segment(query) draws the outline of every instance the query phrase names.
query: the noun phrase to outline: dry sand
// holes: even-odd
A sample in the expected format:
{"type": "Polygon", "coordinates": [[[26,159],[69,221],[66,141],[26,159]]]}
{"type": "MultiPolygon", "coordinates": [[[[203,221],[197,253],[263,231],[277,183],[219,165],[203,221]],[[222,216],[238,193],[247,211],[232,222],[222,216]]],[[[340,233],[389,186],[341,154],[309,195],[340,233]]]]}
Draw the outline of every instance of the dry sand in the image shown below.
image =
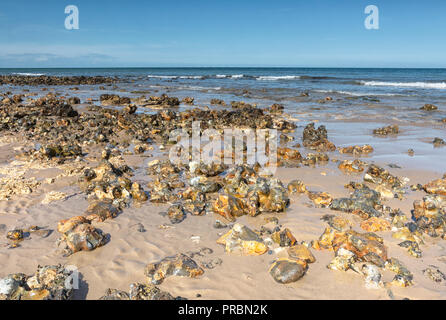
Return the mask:
{"type": "MultiPolygon", "coordinates": [[[[107,288],[114,288],[128,291],[129,283],[146,281],[143,271],[146,264],[180,252],[196,251],[203,247],[212,248],[214,253],[196,258],[197,262],[220,258],[224,263],[210,270],[206,269],[204,275],[196,279],[169,277],[159,287],[173,295],[195,300],[200,293],[200,299],[391,299],[392,294],[395,299],[446,299],[446,287],[435,283],[423,275],[422,270],[433,264],[446,271],[446,244],[444,240],[426,237],[426,245],[422,245],[423,257],[419,259],[409,256],[405,250],[397,245],[400,241],[392,238],[390,232],[380,232],[389,250],[389,257],[398,257],[414,275],[414,286],[406,288],[391,287],[391,295],[386,288],[372,290],[365,288],[363,276],[352,271],[344,272],[330,270],[325,267],[333,257],[333,252],[312,250],[317,260],[302,279],[289,285],[282,285],[275,282],[267,271],[271,263],[277,256],[276,252],[255,257],[225,254],[223,247],[216,244],[217,237],[227,231],[213,228],[214,221],[222,218],[216,215],[188,216],[182,223],[161,229],[160,225],[170,225],[168,219],[158,214],[167,209],[168,205],[154,205],[149,202],[125,209],[117,218],[94,225],[112,236],[109,243],[91,252],[79,252],[67,258],[61,257],[56,251],[55,243],[59,235],[55,228],[59,220],[82,214],[88,205],[86,197],[78,188],[75,177],[61,177],[51,184],[44,183],[46,178],[55,177],[63,171],[56,169],[27,169],[26,174],[43,182],[32,194],[14,196],[10,201],[0,201],[0,224],[5,224],[8,230],[18,227],[24,228],[32,225],[45,226],[55,231],[45,239],[35,236],[22,242],[20,247],[11,250],[0,245],[0,278],[10,273],[22,272],[31,275],[39,265],[60,263],[76,266],[81,274],[81,286],[75,293],[75,299],[96,299],[102,296],[107,288]],[[66,198],[46,204],[41,203],[52,190],[66,194],[66,198]],[[143,224],[147,232],[137,232],[137,223],[143,224]]],[[[340,214],[325,208],[315,208],[305,195],[292,195],[290,207],[285,213],[273,214],[263,214],[254,218],[244,217],[237,220],[252,228],[260,228],[267,216],[278,216],[282,225],[290,229],[298,241],[310,241],[318,238],[327,225],[319,219],[325,214],[340,214]]],[[[323,167],[279,168],[276,175],[286,184],[293,179],[303,180],[312,191],[325,191],[337,197],[347,196],[349,192],[342,186],[351,181],[362,181],[363,174],[345,175],[331,162],[323,167]]],[[[446,168],[425,166],[428,170],[421,170],[417,164],[399,169],[388,169],[392,173],[410,178],[410,184],[424,183],[442,176],[446,168]]],[[[0,144],[0,166],[3,174],[11,168],[11,160],[18,145],[3,138],[0,144]]],[[[422,198],[423,192],[409,192],[402,201],[395,199],[385,202],[393,208],[401,208],[409,218],[413,201],[422,198]]],[[[148,158],[126,157],[130,164],[139,166],[133,180],[147,183],[149,179],[144,173],[148,158]]],[[[390,162],[378,151],[365,161],[375,160],[384,167],[390,162]]],[[[359,232],[359,220],[350,215],[350,219],[356,222],[354,228],[359,232]]],[[[390,281],[393,275],[384,273],[384,280],[390,281]]],[[[339,159],[343,158],[336,151],[331,157],[339,159]]],[[[0,242],[6,241],[5,234],[0,234],[0,242]]],[[[336,131],[329,131],[330,135],[336,136],[336,131]]]]}

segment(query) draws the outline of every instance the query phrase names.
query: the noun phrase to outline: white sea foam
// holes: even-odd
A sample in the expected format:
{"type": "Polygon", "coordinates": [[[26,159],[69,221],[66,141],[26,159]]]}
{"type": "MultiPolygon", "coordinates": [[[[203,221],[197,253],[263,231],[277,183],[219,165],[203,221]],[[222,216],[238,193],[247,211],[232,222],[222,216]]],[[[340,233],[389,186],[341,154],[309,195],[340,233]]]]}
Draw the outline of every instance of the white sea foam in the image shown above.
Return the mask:
{"type": "Polygon", "coordinates": [[[232,75],[231,78],[237,79],[242,78],[245,76],[242,74],[234,74],[236,75],[232,75]]]}
{"type": "Polygon", "coordinates": [[[255,79],[262,81],[270,81],[285,80],[289,80],[298,79],[301,77],[299,76],[260,76],[255,79]]]}
{"type": "Polygon", "coordinates": [[[46,74],[38,73],[12,73],[15,75],[30,76],[42,76],[46,74]]]}
{"type": "Polygon", "coordinates": [[[353,96],[397,96],[401,94],[389,93],[374,93],[354,92],[346,91],[326,90],[313,90],[316,92],[322,93],[341,94],[353,96]]]}
{"type": "Polygon", "coordinates": [[[372,81],[360,81],[358,82],[362,85],[369,86],[387,86],[392,87],[411,88],[415,88],[436,89],[446,89],[446,82],[394,82],[372,81]]]}
{"type": "Polygon", "coordinates": [[[151,78],[167,79],[177,79],[178,77],[179,76],[163,75],[149,75],[146,77],[151,78]]]}

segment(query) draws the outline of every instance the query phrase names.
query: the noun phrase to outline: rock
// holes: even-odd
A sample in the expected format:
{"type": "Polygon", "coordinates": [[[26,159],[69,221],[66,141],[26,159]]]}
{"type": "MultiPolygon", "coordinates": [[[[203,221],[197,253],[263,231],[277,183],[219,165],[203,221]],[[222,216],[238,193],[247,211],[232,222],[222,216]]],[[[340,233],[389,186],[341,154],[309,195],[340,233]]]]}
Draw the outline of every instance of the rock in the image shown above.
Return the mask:
{"type": "Polygon", "coordinates": [[[135,105],[128,105],[123,108],[123,112],[129,114],[134,114],[137,110],[137,106],[135,105]]]}
{"type": "Polygon", "coordinates": [[[327,130],[323,125],[315,129],[315,123],[310,123],[305,127],[303,134],[303,145],[308,148],[321,152],[326,151],[332,151],[336,150],[335,145],[328,140],[327,130]]]}
{"type": "Polygon", "coordinates": [[[130,98],[126,97],[120,97],[119,95],[109,94],[102,94],[100,97],[101,104],[105,106],[114,105],[121,105],[130,104],[131,102],[130,98]]]}
{"type": "Polygon", "coordinates": [[[434,138],[433,142],[432,142],[435,147],[441,147],[446,145],[446,142],[442,139],[437,137],[435,138],[434,138]]]}
{"type": "Polygon", "coordinates": [[[226,252],[231,253],[238,253],[242,255],[261,255],[268,251],[268,247],[264,243],[263,241],[257,234],[247,227],[240,224],[236,223],[233,228],[217,240],[217,243],[225,246],[226,252]]]}
{"type": "Polygon", "coordinates": [[[329,158],[326,154],[322,153],[308,153],[306,157],[302,160],[302,164],[303,164],[306,166],[313,166],[317,164],[322,164],[320,165],[326,164],[329,160],[329,158]]]}
{"type": "Polygon", "coordinates": [[[223,229],[228,227],[228,225],[223,222],[219,220],[216,220],[213,225],[214,228],[219,229],[223,229]]]}
{"type": "Polygon", "coordinates": [[[275,113],[282,113],[284,109],[284,106],[281,104],[273,104],[270,108],[270,112],[275,113]]]}
{"type": "Polygon", "coordinates": [[[279,160],[283,159],[284,160],[293,160],[298,161],[302,160],[302,156],[298,150],[296,150],[288,148],[279,148],[281,147],[277,148],[277,155],[279,160]]]}
{"type": "Polygon", "coordinates": [[[220,194],[216,200],[213,205],[213,211],[219,214],[224,217],[230,221],[235,221],[237,217],[247,214],[247,209],[243,201],[240,199],[231,195],[220,194]]]}
{"type": "Polygon", "coordinates": [[[328,225],[338,231],[343,232],[351,229],[352,225],[352,223],[348,220],[344,218],[333,215],[327,215],[329,214],[325,215],[320,219],[328,223],[328,225]]]}
{"type": "Polygon", "coordinates": [[[71,105],[76,104],[80,104],[80,99],[77,97],[71,97],[67,99],[67,103],[71,105]]]}
{"type": "Polygon", "coordinates": [[[396,285],[402,287],[407,287],[413,285],[413,276],[412,274],[398,259],[394,258],[390,258],[390,259],[386,261],[385,266],[386,269],[395,273],[397,273],[396,274],[391,284],[396,285]]]}
{"type": "Polygon", "coordinates": [[[392,125],[388,126],[380,128],[373,130],[373,133],[376,135],[381,135],[385,136],[390,135],[395,135],[399,133],[400,133],[399,126],[397,125],[392,125]]]}
{"type": "Polygon", "coordinates": [[[295,282],[300,279],[305,275],[306,269],[306,264],[299,261],[282,258],[273,263],[269,271],[269,272],[275,281],[282,284],[286,284],[290,283],[295,282]]]}
{"type": "Polygon", "coordinates": [[[168,208],[167,214],[172,224],[177,224],[181,222],[186,218],[186,214],[182,205],[180,204],[175,204],[168,208]]]}
{"type": "Polygon", "coordinates": [[[295,245],[297,241],[288,228],[276,232],[272,234],[272,240],[278,244],[282,247],[286,247],[293,246],[295,245]]]}
{"type": "Polygon", "coordinates": [[[21,229],[17,229],[7,232],[7,239],[13,240],[14,241],[18,241],[23,239],[24,237],[24,231],[21,229]]]}
{"type": "Polygon", "coordinates": [[[189,97],[185,97],[182,101],[182,103],[192,105],[194,104],[194,98],[189,97]]]}
{"type": "Polygon", "coordinates": [[[216,98],[212,99],[211,98],[210,104],[213,105],[218,105],[225,106],[226,104],[223,100],[219,99],[214,99],[216,98]]]}
{"type": "Polygon", "coordinates": [[[114,206],[112,200],[104,200],[102,201],[95,201],[91,203],[84,214],[87,220],[91,221],[102,222],[108,219],[113,219],[120,213],[120,209],[114,206]]]}
{"type": "Polygon", "coordinates": [[[425,104],[424,106],[420,108],[420,110],[427,111],[434,111],[438,110],[438,107],[434,105],[430,104],[425,104]]]}
{"type": "Polygon", "coordinates": [[[383,285],[382,279],[381,281],[382,276],[377,266],[373,264],[364,264],[361,270],[366,277],[365,280],[366,285],[365,285],[367,289],[377,289],[381,288],[383,285]]]}
{"type": "Polygon", "coordinates": [[[329,194],[325,192],[308,192],[307,194],[310,200],[313,201],[314,204],[319,207],[329,207],[333,200],[333,197],[329,194]]]}
{"type": "Polygon", "coordinates": [[[140,202],[143,202],[148,200],[148,196],[147,195],[140,184],[136,182],[133,182],[131,186],[131,188],[130,192],[132,196],[132,198],[140,202]]]}
{"type": "Polygon", "coordinates": [[[197,263],[188,256],[184,254],[177,254],[177,255],[165,258],[158,262],[154,263],[150,263],[146,266],[145,270],[145,274],[149,279],[150,283],[157,285],[163,282],[166,277],[171,276],[187,277],[194,278],[200,276],[204,273],[204,270],[197,265],[197,263]]]}
{"type": "Polygon", "coordinates": [[[372,233],[358,233],[352,230],[349,230],[345,232],[340,232],[330,228],[326,228],[319,240],[313,243],[313,248],[318,249],[332,249],[338,258],[333,262],[333,267],[337,270],[347,270],[344,268],[337,268],[341,266],[348,266],[349,269],[354,261],[366,262],[371,262],[370,255],[374,256],[374,260],[382,261],[382,265],[387,259],[387,249],[384,245],[382,239],[372,233]]]}
{"type": "Polygon", "coordinates": [[[130,297],[128,293],[120,290],[114,289],[109,289],[111,288],[107,289],[104,295],[105,296],[100,297],[99,300],[130,300],[130,297]]]}
{"type": "Polygon", "coordinates": [[[399,191],[403,188],[405,182],[399,178],[390,174],[388,171],[373,164],[370,164],[369,168],[364,177],[364,181],[380,185],[383,185],[392,189],[392,190],[399,191]]]}
{"type": "Polygon", "coordinates": [[[0,300],[71,300],[74,290],[65,284],[69,283],[73,276],[73,271],[68,269],[61,265],[57,265],[53,266],[39,266],[35,274],[30,277],[20,273],[10,275],[0,280],[0,300]]]}
{"type": "Polygon", "coordinates": [[[107,242],[107,237],[98,229],[94,228],[86,217],[79,216],[66,220],[59,221],[58,230],[62,235],[58,240],[58,245],[62,250],[65,257],[80,251],[91,251],[103,245],[107,242]]]}
{"type": "Polygon", "coordinates": [[[365,169],[366,163],[357,159],[352,161],[350,160],[345,160],[340,163],[338,167],[341,171],[347,172],[351,172],[356,173],[363,172],[365,169]]]}
{"type": "Polygon", "coordinates": [[[51,203],[55,201],[62,200],[66,199],[67,195],[67,194],[60,192],[52,191],[46,194],[45,193],[45,197],[42,201],[42,204],[47,204],[51,203]]]}
{"type": "Polygon", "coordinates": [[[412,256],[416,258],[420,258],[422,257],[422,253],[417,242],[415,241],[411,241],[407,240],[397,244],[401,247],[408,249],[408,253],[412,256]]]}

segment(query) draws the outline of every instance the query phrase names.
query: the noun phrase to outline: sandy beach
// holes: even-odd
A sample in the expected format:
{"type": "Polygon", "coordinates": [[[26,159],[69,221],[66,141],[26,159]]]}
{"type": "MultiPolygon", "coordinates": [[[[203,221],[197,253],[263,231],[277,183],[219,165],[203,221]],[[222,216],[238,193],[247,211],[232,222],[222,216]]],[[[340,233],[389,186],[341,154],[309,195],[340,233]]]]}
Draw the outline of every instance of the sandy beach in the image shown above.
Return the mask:
{"type": "MultiPolygon", "coordinates": [[[[427,102],[412,106],[414,114],[423,113],[423,118],[405,119],[399,115],[408,113],[399,109],[393,116],[377,113],[376,117],[367,116],[371,104],[381,107],[386,104],[377,101],[350,112],[332,113],[333,105],[345,103],[347,97],[338,94],[319,93],[296,102],[319,106],[315,109],[293,109],[290,101],[271,101],[271,96],[257,99],[252,91],[249,97],[240,97],[236,90],[216,95],[206,89],[194,92],[171,88],[135,87],[119,80],[113,84],[23,85],[6,85],[11,92],[0,97],[0,111],[12,111],[20,105],[21,116],[16,115],[13,125],[4,116],[0,140],[0,280],[15,272],[33,276],[39,265],[74,265],[80,273],[80,288],[73,291],[72,299],[99,299],[111,288],[127,292],[131,283],[154,283],[145,273],[146,265],[183,252],[196,263],[203,273],[196,277],[167,276],[157,287],[173,296],[187,299],[445,299],[446,272],[445,222],[436,228],[437,237],[432,237],[429,228],[413,219],[414,202],[436,193],[441,199],[437,209],[440,216],[445,214],[446,147],[440,143],[433,145],[434,138],[445,138],[446,127],[441,118],[446,107],[441,101],[434,116],[429,111],[419,111],[427,102]],[[219,174],[206,178],[224,184],[219,191],[206,193],[206,206],[199,216],[187,212],[180,223],[173,223],[165,214],[174,203],[185,203],[185,199],[153,203],[156,178],[167,179],[147,172],[156,161],[168,159],[170,146],[162,138],[165,132],[154,132],[163,124],[138,126],[146,115],[164,117],[171,128],[182,121],[169,119],[188,114],[194,107],[209,113],[211,110],[253,112],[253,109],[262,109],[262,117],[271,117],[275,125],[280,121],[294,125],[294,129],[278,130],[289,142],[281,142],[278,147],[298,151],[301,157],[278,156],[280,164],[272,178],[281,180],[289,204],[278,212],[265,209],[254,216],[245,213],[232,221],[212,210],[217,197],[226,194],[223,178],[230,172],[231,166],[219,174]],[[391,268],[364,260],[362,249],[358,249],[351,267],[345,271],[326,268],[336,256],[342,255],[334,243],[332,248],[321,248],[321,235],[331,227],[335,238],[351,231],[361,235],[368,231],[361,227],[365,219],[357,212],[333,210],[332,199],[349,198],[354,190],[344,187],[351,182],[366,184],[363,190],[377,190],[379,198],[375,211],[381,213],[377,219],[388,226],[382,231],[374,231],[377,241],[367,238],[370,243],[381,243],[387,252],[378,258],[397,258],[413,276],[403,287],[394,282],[395,273],[391,268]],[[107,235],[107,241],[89,252],[87,249],[64,256],[56,244],[64,234],[58,231],[59,222],[76,216],[85,216],[87,208],[97,200],[115,200],[120,213],[103,221],[93,221],[87,224],[107,235]],[[102,161],[128,166],[131,183],[137,183],[139,187],[132,187],[130,198],[124,199],[124,194],[111,199],[83,185],[87,169],[99,170],[102,161]],[[261,255],[228,252],[216,241],[238,223],[252,229],[268,249],[261,255]],[[303,275],[297,281],[278,283],[268,270],[281,258],[298,262],[304,267],[303,275]],[[287,253],[290,245],[275,243],[273,233],[288,229],[295,239],[292,246],[300,244],[314,255],[315,262],[293,259],[287,253]],[[404,182],[400,188],[363,181],[372,164],[387,171],[392,177],[404,182]],[[317,130],[323,124],[329,133],[325,140],[315,148],[303,146],[308,123],[314,122],[317,130]],[[38,131],[40,124],[27,125],[18,119],[31,119],[30,110],[46,108],[50,114],[34,116],[43,119],[59,130],[54,136],[51,128],[38,131]],[[50,145],[64,145],[79,141],[81,155],[70,149],[68,155],[41,151],[50,145]],[[345,172],[337,168],[343,160],[364,162],[362,172],[345,172]],[[339,147],[370,145],[374,151],[366,154],[339,153],[339,147]],[[311,200],[310,193],[324,192],[330,196],[330,203],[324,207],[311,200]],[[395,124],[399,126],[399,133],[386,136],[373,134],[373,130],[395,124]],[[166,99],[156,105],[149,96],[160,97],[166,91],[169,97],[179,97],[178,105],[170,105],[166,99]],[[287,184],[299,179],[306,187],[307,193],[291,192],[287,184]],[[7,238],[8,230],[25,229],[25,235],[18,242],[7,238]],[[398,244],[411,239],[409,244],[419,247],[420,257],[410,255],[407,248],[398,244]],[[311,153],[323,153],[330,159],[309,165],[311,153]],[[326,219],[337,219],[350,227],[335,231],[326,219]],[[426,184],[442,178],[440,191],[427,192],[426,184]],[[78,115],[68,117],[63,107],[57,116],[54,110],[68,103],[78,115]],[[257,106],[231,107],[231,101],[257,102],[257,106]],[[120,98],[109,104],[99,95],[118,94],[120,98]],[[368,267],[381,274],[366,283],[368,267]],[[270,104],[283,103],[286,106],[281,112],[273,112],[270,104]],[[59,134],[82,122],[78,133],[59,134]],[[210,97],[223,98],[225,105],[210,104],[210,97]],[[132,192],[136,188],[148,196],[142,200],[132,192]],[[392,236],[407,228],[405,239],[392,236]],[[226,228],[214,228],[216,219],[226,224],[226,228]],[[86,114],[108,114],[108,116],[82,118],[86,114]],[[40,232],[26,232],[31,226],[39,226],[40,232]],[[145,98],[133,91],[146,89],[145,98]],[[395,218],[395,209],[407,219],[395,218]],[[433,277],[426,269],[439,271],[433,277]],[[325,149],[328,140],[335,148],[325,149]],[[106,137],[87,136],[95,132],[106,137]],[[143,150],[135,151],[141,143],[143,150]],[[104,156],[104,150],[113,150],[104,156]],[[196,98],[191,102],[183,98],[196,98]]],[[[179,194],[190,186],[190,179],[201,175],[180,167],[178,179],[186,183],[170,193],[179,194]]],[[[247,199],[239,196],[247,206],[247,199]]]]}

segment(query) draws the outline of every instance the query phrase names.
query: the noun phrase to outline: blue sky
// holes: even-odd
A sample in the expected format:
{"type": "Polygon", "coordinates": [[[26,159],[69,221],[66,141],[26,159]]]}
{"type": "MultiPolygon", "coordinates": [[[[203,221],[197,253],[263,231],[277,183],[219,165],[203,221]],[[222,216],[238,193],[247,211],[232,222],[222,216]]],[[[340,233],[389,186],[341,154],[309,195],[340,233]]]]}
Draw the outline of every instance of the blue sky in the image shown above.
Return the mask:
{"type": "Polygon", "coordinates": [[[231,0],[125,1],[59,0],[33,1],[15,0],[3,2],[0,8],[0,67],[113,67],[190,66],[280,66],[325,67],[446,67],[446,0],[421,1],[417,0],[267,0],[231,0]],[[380,30],[368,30],[364,27],[365,7],[372,4],[378,6],[380,13],[380,30]],[[66,5],[76,5],[79,9],[80,30],[66,30],[64,26],[65,16],[64,10],[66,5]]]}

